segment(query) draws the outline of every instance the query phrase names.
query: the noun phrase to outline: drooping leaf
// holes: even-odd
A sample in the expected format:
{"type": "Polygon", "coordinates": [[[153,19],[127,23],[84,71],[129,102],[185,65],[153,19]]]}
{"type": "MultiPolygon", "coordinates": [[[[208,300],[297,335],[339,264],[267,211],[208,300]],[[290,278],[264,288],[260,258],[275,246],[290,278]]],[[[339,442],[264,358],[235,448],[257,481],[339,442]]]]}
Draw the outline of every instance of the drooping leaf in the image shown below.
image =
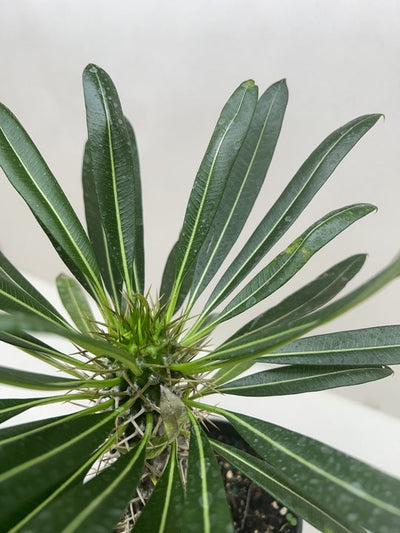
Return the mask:
{"type": "Polygon", "coordinates": [[[176,452],[170,454],[168,464],[161,478],[156,485],[150,499],[144,508],[134,529],[135,533],[176,533],[177,527],[184,504],[184,492],[177,463],[176,452]]]}
{"type": "Polygon", "coordinates": [[[86,234],[66,197],[32,141],[12,113],[4,106],[0,104],[0,164],[11,183],[23,198],[46,233],[60,256],[77,279],[92,293],[102,293],[102,288],[98,265],[86,234]]]}
{"type": "Polygon", "coordinates": [[[233,291],[244,278],[257,264],[295,221],[336,168],[339,163],[363,136],[379,119],[381,115],[365,115],[353,120],[336,130],[323,141],[314,151],[300,168],[283,192],[248,240],[243,248],[225,272],[213,291],[205,307],[205,313],[210,312],[233,291]]]}
{"type": "Polygon", "coordinates": [[[388,367],[336,366],[300,366],[281,367],[255,373],[217,387],[219,391],[226,394],[260,397],[293,394],[324,390],[339,387],[356,385],[384,378],[392,374],[392,370],[388,367]]]}
{"type": "Polygon", "coordinates": [[[252,81],[246,81],[240,85],[227,102],[222,111],[196,177],[189,200],[180,237],[180,241],[177,259],[175,282],[171,307],[171,311],[173,312],[183,278],[197,258],[220,203],[228,176],[245,137],[257,102],[257,88],[252,81]]]}
{"type": "Polygon", "coordinates": [[[178,531],[185,531],[189,533],[210,533],[221,531],[233,533],[232,521],[224,487],[217,462],[209,440],[191,414],[190,416],[192,424],[189,452],[189,459],[184,508],[180,518],[178,531]]]}
{"type": "Polygon", "coordinates": [[[197,260],[189,306],[193,303],[212,279],[235,242],[245,223],[257,197],[263,183],[271,161],[280,132],[288,98],[286,83],[283,79],[267,89],[258,101],[246,137],[236,158],[228,177],[225,189],[217,212],[197,260]]]}
{"type": "Polygon", "coordinates": [[[82,463],[86,462],[88,457],[97,447],[107,435],[114,425],[115,413],[107,413],[99,415],[79,416],[73,417],[69,416],[17,426],[0,431],[0,497],[2,504],[0,508],[0,522],[4,531],[8,531],[45,498],[82,463]]]}
{"type": "Polygon", "coordinates": [[[95,319],[91,308],[81,288],[73,278],[63,275],[59,275],[56,280],[58,292],[62,302],[76,326],[81,332],[91,334],[96,328],[95,319]]]}
{"type": "Polygon", "coordinates": [[[141,230],[143,224],[141,210],[137,213],[137,207],[142,204],[138,197],[141,191],[136,189],[139,182],[137,160],[132,134],[128,128],[114,84],[106,72],[95,65],[88,65],[84,71],[83,78],[90,156],[93,178],[96,190],[102,224],[106,237],[108,254],[119,268],[119,279],[114,279],[115,287],[121,286],[121,278],[126,286],[129,295],[142,290],[142,281],[136,277],[141,272],[143,244],[134,242],[141,230]],[[136,258],[136,250],[140,256],[136,258]],[[139,232],[135,226],[140,226],[139,232]]]}
{"type": "Polygon", "coordinates": [[[254,277],[231,301],[221,312],[216,319],[218,323],[231,318],[247,310],[277,290],[300,270],[316,252],[356,221],[373,211],[375,207],[368,204],[355,204],[334,211],[325,216],[312,225],[254,277]]]}
{"type": "Polygon", "coordinates": [[[302,497],[321,505],[322,509],[356,527],[360,526],[377,533],[386,533],[397,530],[400,517],[400,481],[333,448],[313,439],[279,426],[240,414],[224,411],[223,414],[258,454],[274,467],[282,471],[286,478],[290,479],[294,487],[301,491],[302,497]]]}
{"type": "Polygon", "coordinates": [[[291,480],[280,471],[272,466],[267,462],[259,459],[241,450],[213,440],[212,444],[215,450],[223,456],[228,461],[241,471],[250,479],[298,515],[317,528],[322,531],[340,533],[365,533],[364,529],[355,524],[347,525],[342,517],[336,515],[325,509],[321,503],[316,503],[311,497],[305,497],[302,493],[301,487],[293,486],[291,480]]]}
{"type": "Polygon", "coordinates": [[[144,466],[146,438],[138,446],[119,458],[110,466],[85,484],[79,484],[74,486],[45,508],[29,523],[29,530],[33,532],[53,533],[56,531],[60,533],[110,533],[121,518],[125,509],[134,495],[144,466]]]}

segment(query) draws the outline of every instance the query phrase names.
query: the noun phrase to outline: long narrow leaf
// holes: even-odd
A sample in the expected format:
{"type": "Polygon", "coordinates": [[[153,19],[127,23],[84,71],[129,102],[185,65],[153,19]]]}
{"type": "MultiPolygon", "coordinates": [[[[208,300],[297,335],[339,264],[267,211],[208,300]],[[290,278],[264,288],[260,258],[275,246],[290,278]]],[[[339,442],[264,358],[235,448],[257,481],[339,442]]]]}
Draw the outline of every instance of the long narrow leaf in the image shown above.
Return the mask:
{"type": "Polygon", "coordinates": [[[248,128],[257,102],[257,88],[252,81],[246,81],[232,95],[223,109],[197,174],[189,200],[184,220],[180,239],[174,295],[170,309],[173,313],[180,286],[184,277],[197,258],[220,203],[228,176],[245,137],[248,128]]]}
{"type": "Polygon", "coordinates": [[[375,207],[368,204],[357,204],[333,211],[312,225],[299,237],[293,242],[246,285],[221,312],[216,319],[217,323],[227,320],[247,310],[274,292],[284,284],[300,270],[316,252],[356,221],[373,211],[375,207]]]}
{"type": "Polygon", "coordinates": [[[107,238],[104,231],[102,218],[100,214],[99,202],[97,196],[93,174],[92,161],[89,143],[88,141],[85,146],[82,169],[82,181],[85,210],[85,215],[88,234],[99,265],[99,267],[106,289],[117,307],[120,305],[123,284],[122,279],[118,272],[118,268],[110,254],[107,245],[107,238]]]}
{"type": "Polygon", "coordinates": [[[83,485],[79,484],[73,487],[39,513],[29,524],[30,531],[48,533],[73,533],[77,532],[94,533],[109,533],[121,518],[123,513],[129,502],[133,497],[143,469],[145,456],[144,449],[147,439],[144,438],[139,446],[121,457],[98,475],[83,485]]]}
{"type": "Polygon", "coordinates": [[[366,254],[357,254],[342,261],[323,273],[314,280],[304,286],[287,297],[278,304],[259,315],[246,324],[230,337],[229,341],[248,333],[252,332],[259,328],[266,326],[271,327],[279,324],[292,322],[297,319],[308,315],[328,302],[340,292],[354,276],[358,273],[365,262],[366,254]]]}
{"type": "Polygon", "coordinates": [[[174,452],[170,454],[168,465],[161,478],[157,483],[149,501],[144,508],[135,527],[135,532],[140,533],[176,533],[179,520],[183,509],[184,501],[184,493],[177,462],[176,454],[174,452]]]}
{"type": "MultiPolygon", "coordinates": [[[[160,302],[165,305],[170,299],[174,286],[179,247],[179,238],[169,253],[162,276],[160,292],[160,302]]],[[[194,263],[185,275],[183,279],[175,305],[175,312],[179,310],[190,290],[192,283],[194,272],[194,263]]]]}
{"type": "Polygon", "coordinates": [[[326,138],[315,150],[300,168],[273,206],[261,222],[238,255],[230,265],[213,291],[205,307],[205,312],[208,313],[230,294],[282,236],[295,221],[336,168],[339,163],[363,136],[379,119],[381,115],[365,115],[353,120],[338,129],[326,138]]]}
{"type": "Polygon", "coordinates": [[[4,432],[10,434],[10,429],[0,431],[0,464],[2,465],[0,477],[0,497],[2,504],[0,508],[0,521],[3,531],[9,531],[10,527],[20,520],[43,499],[49,495],[54,489],[82,463],[86,461],[89,454],[93,452],[107,435],[114,425],[114,414],[107,413],[100,415],[81,416],[71,419],[64,417],[57,420],[57,424],[49,422],[41,425],[36,423],[23,425],[12,429],[20,431],[15,434],[16,438],[5,440],[1,438],[4,432]]]}
{"type": "Polygon", "coordinates": [[[274,467],[283,471],[285,476],[292,480],[294,486],[300,488],[304,497],[312,497],[315,503],[321,502],[322,508],[348,523],[363,527],[377,533],[388,533],[397,530],[400,518],[400,481],[337,450],[315,440],[279,426],[240,414],[224,411],[223,414],[261,457],[268,461],[274,467]]]}
{"type": "Polygon", "coordinates": [[[233,527],[224,487],[217,462],[209,441],[195,420],[191,416],[192,422],[191,435],[189,453],[189,458],[185,505],[181,517],[179,531],[185,531],[189,533],[213,533],[219,531],[229,533],[233,533],[233,527]]]}
{"type": "Polygon", "coordinates": [[[119,279],[113,280],[117,288],[123,279],[129,293],[140,291],[143,282],[135,277],[141,268],[133,268],[137,261],[135,254],[136,244],[140,254],[143,247],[141,243],[134,243],[138,234],[134,226],[143,224],[141,212],[136,212],[138,203],[137,196],[141,194],[137,188],[139,177],[134,175],[138,170],[131,133],[128,128],[114,84],[108,75],[101,68],[89,64],[84,71],[83,78],[90,155],[94,182],[103,226],[107,239],[108,254],[119,268],[119,279]]]}
{"type": "Polygon", "coordinates": [[[338,387],[356,385],[384,378],[392,374],[392,370],[388,367],[334,366],[285,366],[252,374],[225,384],[217,389],[221,392],[235,395],[260,397],[293,394],[325,390],[338,387]]]}
{"type": "Polygon", "coordinates": [[[74,279],[64,275],[57,276],[56,282],[59,295],[64,306],[68,312],[71,318],[79,330],[84,333],[92,333],[96,328],[95,319],[93,313],[84,293],[74,279]]]}
{"type": "Polygon", "coordinates": [[[57,182],[28,135],[11,112],[0,104],[0,164],[11,183],[23,198],[45,231],[60,256],[78,280],[91,292],[102,292],[99,270],[94,254],[84,230],[66,197],[57,182]]]}
{"type": "Polygon", "coordinates": [[[252,120],[245,139],[229,174],[219,208],[199,254],[191,292],[190,305],[194,302],[208,284],[215,274],[235,242],[245,223],[257,197],[263,183],[271,161],[280,132],[288,98],[286,83],[282,80],[271,86],[261,97],[257,103],[252,120]]]}
{"type": "Polygon", "coordinates": [[[250,455],[243,451],[219,442],[213,440],[212,444],[215,450],[223,456],[228,461],[241,471],[255,483],[272,495],[279,501],[283,503],[294,512],[313,525],[321,531],[340,533],[365,533],[363,529],[354,524],[346,525],[342,517],[325,510],[323,505],[314,502],[312,498],[304,496],[300,487],[293,487],[292,481],[267,462],[250,455]]]}
{"type": "Polygon", "coordinates": [[[346,365],[350,364],[354,366],[375,365],[387,365],[400,364],[400,325],[384,326],[338,332],[299,339],[276,350],[264,358],[260,358],[259,362],[279,363],[283,364],[330,365],[346,365]]]}

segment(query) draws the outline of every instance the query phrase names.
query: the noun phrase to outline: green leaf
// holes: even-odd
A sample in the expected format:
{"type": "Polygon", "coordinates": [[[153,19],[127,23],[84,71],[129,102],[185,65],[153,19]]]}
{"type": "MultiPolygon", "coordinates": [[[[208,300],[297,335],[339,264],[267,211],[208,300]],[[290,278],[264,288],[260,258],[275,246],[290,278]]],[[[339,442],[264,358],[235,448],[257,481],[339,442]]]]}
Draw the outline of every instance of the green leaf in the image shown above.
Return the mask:
{"type": "Polygon", "coordinates": [[[88,65],[84,71],[83,78],[90,156],[93,176],[102,222],[107,242],[108,254],[119,268],[119,278],[114,280],[115,287],[120,286],[122,278],[129,293],[142,291],[143,280],[138,278],[141,273],[143,265],[143,242],[136,242],[136,238],[142,234],[142,219],[138,168],[136,149],[131,131],[123,114],[117,92],[111,79],[105,71],[94,65],[88,65]]]}
{"type": "Polygon", "coordinates": [[[256,397],[295,394],[316,391],[345,386],[352,386],[384,378],[393,373],[389,367],[319,366],[313,366],[288,366],[276,368],[260,372],[241,378],[218,387],[219,392],[242,396],[252,396],[256,397]]]}
{"type": "MultiPolygon", "coordinates": [[[[166,304],[170,299],[174,285],[179,247],[179,238],[169,253],[162,276],[160,295],[160,300],[161,304],[166,304]]],[[[175,306],[175,312],[179,310],[189,292],[192,283],[194,272],[194,263],[192,266],[184,276],[175,306]]]]}
{"type": "Polygon", "coordinates": [[[37,505],[57,488],[59,484],[76,470],[98,446],[107,435],[114,425],[114,412],[98,415],[67,417],[25,424],[0,431],[0,498],[2,502],[0,513],[1,524],[5,531],[9,531],[10,527],[17,523],[37,505]]]}
{"type": "Polygon", "coordinates": [[[42,308],[46,308],[50,316],[56,317],[58,321],[65,323],[63,318],[49,301],[26,279],[10,261],[0,251],[0,276],[13,284],[26,293],[29,298],[35,300],[40,304],[42,308]]]}
{"type": "Polygon", "coordinates": [[[45,405],[52,403],[72,401],[78,399],[82,399],[91,397],[87,394],[78,394],[72,395],[68,394],[66,395],[60,395],[51,397],[31,398],[24,398],[0,399],[0,423],[1,423],[25,411],[34,407],[45,405]]]}
{"type": "Polygon", "coordinates": [[[190,533],[196,533],[233,532],[232,521],[220,472],[215,456],[208,439],[192,415],[190,417],[192,422],[190,443],[185,505],[181,516],[180,527],[176,530],[190,533]]]}
{"type": "Polygon", "coordinates": [[[245,139],[228,176],[225,189],[216,215],[198,257],[189,306],[193,303],[205,288],[216,273],[238,237],[249,215],[263,183],[271,161],[280,132],[288,98],[286,83],[282,80],[271,86],[261,97],[258,102],[245,139]]]}
{"type": "Polygon", "coordinates": [[[336,168],[339,163],[362,137],[379,119],[381,115],[365,115],[353,120],[336,130],[321,143],[300,168],[278,199],[263,219],[217,284],[206,304],[204,314],[207,314],[229,295],[265,255],[295,221],[336,168]]]}
{"type": "Polygon", "coordinates": [[[28,135],[11,112],[4,106],[0,104],[0,164],[11,183],[23,198],[46,233],[60,256],[74,275],[90,292],[102,294],[102,289],[98,267],[94,254],[84,230],[66,197],[57,182],[28,135]]]}
{"type": "MultiPolygon", "coordinates": [[[[264,355],[297,338],[328,321],[342,314],[371,296],[400,275],[400,255],[395,260],[379,273],[345,296],[336,300],[323,308],[297,320],[272,327],[267,326],[261,327],[231,341],[224,343],[213,352],[199,360],[203,362],[207,360],[226,359],[234,360],[251,359],[264,355]]],[[[179,370],[178,365],[173,368],[179,370]]],[[[349,360],[347,364],[353,362],[349,360]]]]}
{"type": "Polygon", "coordinates": [[[286,478],[290,479],[293,486],[298,488],[305,499],[309,498],[333,516],[339,517],[346,523],[353,524],[378,533],[388,533],[397,530],[400,518],[400,481],[318,441],[273,424],[240,414],[219,410],[227,418],[235,428],[260,456],[277,469],[282,471],[286,478]]]}
{"type": "Polygon", "coordinates": [[[197,259],[200,249],[204,242],[220,203],[229,174],[245,137],[257,102],[257,88],[252,81],[246,81],[235,91],[226,104],[222,111],[196,177],[189,200],[182,228],[177,263],[176,277],[171,306],[171,314],[173,312],[183,278],[197,259]]]}
{"type": "Polygon", "coordinates": [[[176,533],[176,528],[180,518],[184,503],[184,493],[177,462],[176,453],[174,452],[170,454],[168,464],[161,478],[157,483],[151,496],[149,501],[145,506],[134,529],[135,533],[176,533]]]}
{"type": "Polygon", "coordinates": [[[246,476],[259,486],[275,497],[279,501],[283,503],[295,513],[320,530],[329,533],[363,533],[363,529],[354,524],[346,525],[343,519],[324,509],[324,506],[319,503],[314,502],[312,497],[305,497],[302,493],[301,487],[294,486],[290,479],[286,477],[283,473],[266,462],[252,456],[241,450],[221,443],[217,441],[212,441],[213,448],[224,457],[229,462],[239,469],[246,476]]]}
{"type": "Polygon", "coordinates": [[[42,390],[68,390],[79,389],[83,387],[97,387],[112,386],[115,380],[118,382],[118,378],[107,380],[102,379],[98,380],[88,379],[84,380],[80,379],[63,378],[39,373],[34,373],[1,366],[0,369],[0,383],[2,383],[18,387],[42,390]]]}
{"type": "Polygon", "coordinates": [[[76,326],[82,332],[92,334],[96,327],[95,319],[90,306],[79,284],[74,279],[64,275],[59,275],[56,280],[58,292],[62,302],[76,326]]]}
{"type": "Polygon", "coordinates": [[[227,320],[247,310],[274,292],[284,284],[300,270],[316,252],[356,221],[373,211],[375,207],[368,204],[355,204],[334,211],[325,216],[312,225],[254,277],[231,301],[221,312],[216,319],[217,323],[227,320]]]}
{"type": "Polygon", "coordinates": [[[119,458],[114,463],[88,482],[82,485],[77,485],[73,487],[52,503],[45,508],[29,523],[30,530],[34,533],[84,533],[110,533],[121,517],[125,509],[134,495],[141,476],[144,464],[146,439],[144,438],[138,446],[119,458]]]}
{"type": "Polygon", "coordinates": [[[309,314],[324,305],[339,293],[347,284],[360,270],[364,263],[366,258],[366,254],[359,254],[350,257],[342,261],[323,273],[314,280],[304,286],[287,297],[278,304],[259,315],[253,319],[237,331],[234,335],[229,338],[227,342],[244,335],[253,332],[259,328],[266,326],[270,327],[285,323],[290,323],[309,314]]]}
{"type": "Polygon", "coordinates": [[[121,301],[123,280],[119,275],[117,266],[110,255],[107,245],[107,239],[103,227],[99,204],[95,187],[89,142],[86,142],[83,160],[82,173],[82,182],[84,198],[85,214],[88,233],[93,249],[97,259],[103,280],[108,292],[117,308],[120,306],[121,301]]]}
{"type": "Polygon", "coordinates": [[[377,365],[387,365],[400,364],[400,325],[384,326],[338,332],[308,337],[294,341],[276,350],[264,358],[260,358],[259,362],[288,364],[325,365],[348,365],[350,362],[352,366],[377,365]]]}

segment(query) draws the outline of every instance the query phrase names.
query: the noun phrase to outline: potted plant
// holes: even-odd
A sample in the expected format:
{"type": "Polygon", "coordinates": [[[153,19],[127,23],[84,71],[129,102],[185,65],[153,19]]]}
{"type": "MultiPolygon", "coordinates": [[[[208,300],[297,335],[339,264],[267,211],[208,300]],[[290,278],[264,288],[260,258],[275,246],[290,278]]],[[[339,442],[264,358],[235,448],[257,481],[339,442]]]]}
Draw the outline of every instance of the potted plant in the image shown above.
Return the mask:
{"type": "Polygon", "coordinates": [[[5,367],[0,368],[0,381],[25,388],[55,391],[49,396],[0,400],[0,414],[3,421],[25,410],[57,402],[87,402],[78,412],[4,428],[0,433],[0,530],[10,532],[174,532],[229,532],[234,530],[215,456],[216,452],[258,485],[323,532],[365,532],[392,533],[398,529],[400,514],[400,481],[322,443],[285,428],[208,404],[205,399],[213,393],[253,396],[283,395],[354,385],[386,377],[393,372],[387,365],[400,363],[400,326],[394,325],[303,337],[310,331],[361,302],[400,274],[399,257],[374,277],[342,297],[335,298],[362,267],[366,256],[360,253],[342,260],[244,325],[221,344],[213,347],[211,337],[215,328],[259,303],[290,280],[318,250],[355,222],[376,209],[363,203],[338,208],[317,221],[255,273],[257,265],[293,224],[342,159],[377,121],[380,115],[365,115],[349,122],[328,136],[303,164],[239,252],[217,280],[200,310],[195,304],[217,274],[244,225],[262,185],[278,139],[287,101],[286,82],[274,83],[259,99],[254,81],[243,82],[225,104],[196,177],[178,239],[167,260],[158,296],[145,289],[142,205],[138,157],[133,130],[123,113],[113,82],[102,69],[89,64],[83,76],[88,132],[83,165],[83,184],[87,232],[82,225],[36,147],[12,113],[4,105],[0,109],[0,163],[6,176],[27,204],[72,274],[57,277],[58,292],[69,318],[64,317],[1,253],[0,276],[0,337],[58,370],[57,375],[46,375],[5,367]],[[211,414],[227,420],[254,451],[255,455],[211,438],[204,429],[211,414]],[[39,339],[34,332],[52,334],[72,341],[71,353],[65,353],[39,339]],[[262,370],[247,374],[256,362],[264,366],[262,370]]]}

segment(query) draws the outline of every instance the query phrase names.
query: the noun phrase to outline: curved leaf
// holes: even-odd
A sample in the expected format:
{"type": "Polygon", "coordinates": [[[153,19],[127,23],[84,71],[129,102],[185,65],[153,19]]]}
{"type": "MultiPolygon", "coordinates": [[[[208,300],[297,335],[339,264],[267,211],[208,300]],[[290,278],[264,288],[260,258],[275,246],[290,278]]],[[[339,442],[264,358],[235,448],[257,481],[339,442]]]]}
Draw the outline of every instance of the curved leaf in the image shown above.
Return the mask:
{"type": "Polygon", "coordinates": [[[271,161],[280,132],[288,98],[286,83],[283,79],[267,89],[258,101],[245,139],[237,156],[227,179],[226,186],[219,207],[198,257],[194,277],[189,308],[212,279],[235,242],[245,223],[257,197],[263,183],[271,161]]]}
{"type": "Polygon", "coordinates": [[[320,144],[300,168],[278,199],[266,215],[217,284],[206,304],[204,314],[207,314],[229,295],[265,255],[295,221],[314,196],[334,171],[338,164],[372,126],[376,123],[380,116],[375,114],[362,116],[346,124],[335,131],[320,144]]]}
{"type": "Polygon", "coordinates": [[[272,261],[243,288],[221,312],[216,319],[217,323],[227,320],[247,310],[274,292],[284,284],[300,270],[316,252],[356,221],[373,211],[375,207],[368,204],[356,204],[333,211],[319,220],[311,226],[272,261]]]}
{"type": "Polygon", "coordinates": [[[342,518],[324,509],[324,506],[313,501],[312,497],[304,497],[301,487],[293,486],[291,480],[267,462],[250,455],[243,451],[213,440],[212,444],[215,450],[223,456],[228,461],[241,471],[255,483],[288,507],[298,515],[322,531],[340,533],[365,533],[363,529],[354,524],[347,525],[342,518]]]}
{"type": "Polygon", "coordinates": [[[177,263],[176,278],[171,301],[170,313],[173,313],[182,281],[184,277],[192,265],[197,259],[200,249],[205,239],[220,203],[228,176],[245,137],[248,128],[257,102],[257,88],[252,81],[246,81],[235,91],[226,104],[222,111],[196,177],[189,200],[181,232],[177,263]]]}
{"type": "Polygon", "coordinates": [[[397,529],[400,518],[400,481],[337,450],[318,441],[279,426],[240,414],[219,410],[260,456],[277,469],[281,470],[301,492],[303,498],[311,498],[316,503],[320,502],[323,509],[347,523],[379,533],[388,533],[397,529]]]}
{"type": "Polygon", "coordinates": [[[52,242],[57,252],[74,275],[89,291],[102,294],[102,287],[97,262],[86,234],[71,206],[57,182],[28,135],[11,112],[4,106],[0,104],[0,164],[11,183],[23,198],[52,242]]]}
{"type": "Polygon", "coordinates": [[[141,231],[143,223],[142,219],[139,180],[137,159],[132,133],[123,114],[117,92],[111,79],[105,71],[94,65],[88,65],[84,71],[83,78],[90,155],[93,177],[103,226],[107,241],[108,254],[119,268],[119,279],[114,279],[115,287],[120,286],[122,278],[129,293],[142,291],[143,280],[137,277],[143,266],[142,262],[143,242],[135,242],[141,231]],[[136,212],[139,204],[141,212],[136,212]]]}
{"type": "Polygon", "coordinates": [[[9,531],[10,527],[17,523],[48,495],[82,463],[86,461],[89,454],[93,452],[107,435],[114,425],[115,413],[74,417],[63,417],[39,423],[25,424],[0,431],[0,462],[2,466],[0,476],[0,498],[2,502],[0,513],[1,524],[5,531],[9,531]],[[2,438],[13,433],[14,437],[2,438]]]}
{"type": "Polygon", "coordinates": [[[293,394],[325,390],[338,387],[356,385],[384,378],[392,374],[392,370],[387,367],[317,366],[286,366],[255,373],[225,384],[217,388],[220,392],[235,395],[260,397],[293,394]]]}

